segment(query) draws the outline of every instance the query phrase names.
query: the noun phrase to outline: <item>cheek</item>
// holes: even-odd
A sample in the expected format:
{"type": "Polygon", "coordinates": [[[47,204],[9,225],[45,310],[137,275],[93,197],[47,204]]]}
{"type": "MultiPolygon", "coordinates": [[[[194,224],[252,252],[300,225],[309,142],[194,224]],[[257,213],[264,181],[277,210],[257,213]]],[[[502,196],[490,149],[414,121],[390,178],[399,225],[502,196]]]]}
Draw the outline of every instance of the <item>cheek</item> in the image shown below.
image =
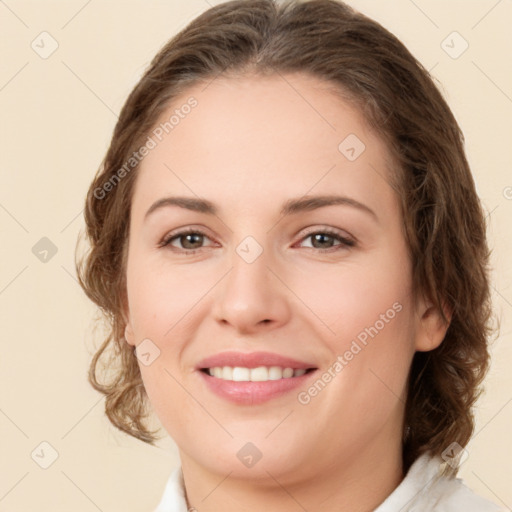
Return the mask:
{"type": "Polygon", "coordinates": [[[164,357],[161,356],[149,366],[145,366],[139,363],[142,378],[145,390],[148,396],[152,409],[166,430],[172,438],[178,439],[183,435],[183,431],[190,427],[189,423],[190,419],[197,416],[197,405],[191,401],[190,397],[178,383],[182,378],[175,370],[172,366],[165,361],[164,357]]]}
{"type": "MultiPolygon", "coordinates": [[[[387,310],[383,309],[384,319],[375,320],[376,313],[381,311],[381,305],[386,302],[373,305],[374,311],[367,311],[368,322],[359,319],[358,323],[366,323],[366,327],[352,326],[348,328],[356,335],[345,335],[340,325],[341,336],[335,342],[331,342],[331,348],[334,355],[328,368],[334,376],[326,386],[315,396],[315,390],[303,390],[312,397],[305,410],[321,424],[329,425],[333,435],[339,435],[351,440],[350,446],[359,446],[378,434],[389,420],[397,421],[406,399],[407,379],[411,361],[414,352],[410,327],[410,312],[405,305],[396,305],[387,310]]],[[[308,401],[308,395],[303,396],[301,400],[308,401]]],[[[350,320],[348,311],[346,325],[350,320]]],[[[359,310],[355,307],[354,314],[359,310]]]]}
{"type": "Polygon", "coordinates": [[[407,266],[400,264],[400,258],[390,252],[380,251],[378,255],[374,254],[356,261],[341,262],[335,265],[318,265],[310,271],[290,276],[291,288],[301,300],[302,304],[297,304],[301,311],[305,311],[318,326],[318,333],[324,333],[322,337],[338,349],[346,342],[355,338],[359,335],[364,339],[366,333],[376,324],[379,331],[385,330],[394,318],[400,316],[397,310],[401,310],[408,303],[410,286],[407,266]]]}
{"type": "Polygon", "coordinates": [[[346,364],[332,387],[333,396],[353,397],[356,403],[367,406],[375,401],[374,409],[381,409],[383,414],[395,405],[404,388],[414,350],[414,333],[413,312],[410,308],[411,283],[409,265],[405,250],[401,252],[393,248],[398,246],[390,244],[357,264],[341,265],[334,272],[332,267],[325,270],[324,276],[318,273],[309,279],[309,283],[304,282],[302,288],[307,303],[314,305],[314,312],[325,323],[318,330],[333,356],[333,364],[340,355],[346,364]]]}
{"type": "Polygon", "coordinates": [[[130,314],[135,331],[138,336],[160,339],[171,335],[171,330],[180,328],[181,324],[200,302],[208,291],[215,284],[216,276],[211,269],[195,266],[185,266],[167,265],[164,259],[158,262],[140,258],[135,253],[127,268],[127,285],[130,314]]]}

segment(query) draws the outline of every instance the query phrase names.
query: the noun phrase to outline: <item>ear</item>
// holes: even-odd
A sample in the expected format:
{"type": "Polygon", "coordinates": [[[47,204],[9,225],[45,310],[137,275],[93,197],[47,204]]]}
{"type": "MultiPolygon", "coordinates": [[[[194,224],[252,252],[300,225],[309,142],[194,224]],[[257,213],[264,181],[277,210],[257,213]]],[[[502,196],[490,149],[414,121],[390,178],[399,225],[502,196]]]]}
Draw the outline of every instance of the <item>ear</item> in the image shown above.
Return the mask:
{"type": "Polygon", "coordinates": [[[125,330],[124,337],[126,341],[129,345],[135,346],[135,337],[132,326],[130,321],[129,320],[126,324],[125,330]]]}
{"type": "Polygon", "coordinates": [[[422,299],[420,302],[417,310],[418,318],[416,333],[415,347],[417,351],[431,351],[438,347],[443,341],[451,321],[452,316],[452,312],[445,303],[443,306],[443,311],[448,321],[444,320],[441,311],[428,300],[422,299]]]}
{"type": "Polygon", "coordinates": [[[124,300],[122,307],[122,316],[125,323],[125,328],[124,337],[126,341],[129,345],[135,346],[135,337],[133,328],[130,317],[129,310],[127,303],[124,300]]]}

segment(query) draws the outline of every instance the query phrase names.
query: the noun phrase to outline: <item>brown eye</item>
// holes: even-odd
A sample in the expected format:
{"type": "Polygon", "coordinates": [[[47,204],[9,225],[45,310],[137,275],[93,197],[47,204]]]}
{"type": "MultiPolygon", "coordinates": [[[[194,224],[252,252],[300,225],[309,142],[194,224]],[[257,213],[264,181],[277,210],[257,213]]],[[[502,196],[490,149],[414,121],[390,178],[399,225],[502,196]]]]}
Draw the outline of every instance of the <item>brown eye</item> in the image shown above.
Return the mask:
{"type": "Polygon", "coordinates": [[[161,247],[168,247],[179,252],[190,254],[192,254],[204,247],[204,243],[205,239],[209,239],[205,234],[200,231],[194,230],[188,230],[171,234],[165,238],[159,245],[161,247]],[[178,247],[174,244],[175,240],[179,243],[178,247]]]}
{"type": "Polygon", "coordinates": [[[196,233],[181,235],[174,238],[179,240],[183,248],[188,249],[195,249],[199,248],[198,245],[202,244],[203,240],[203,235],[196,233]]]}
{"type": "Polygon", "coordinates": [[[323,229],[325,230],[312,232],[303,237],[302,240],[311,239],[311,248],[318,249],[321,251],[326,251],[337,248],[335,247],[342,248],[351,247],[355,246],[355,241],[345,237],[334,231],[323,229]],[[335,244],[336,241],[340,243],[335,244]]]}
{"type": "MultiPolygon", "coordinates": [[[[206,234],[200,231],[191,229],[184,231],[170,234],[158,245],[161,247],[168,247],[174,251],[183,253],[189,255],[194,254],[206,246],[204,244],[205,240],[210,240],[206,234]],[[179,246],[175,246],[175,242],[179,242],[179,246]]],[[[356,245],[355,241],[343,236],[334,230],[324,229],[320,231],[315,231],[308,234],[301,239],[303,241],[311,238],[311,249],[316,249],[322,252],[341,250],[345,248],[352,247],[356,245]]]]}

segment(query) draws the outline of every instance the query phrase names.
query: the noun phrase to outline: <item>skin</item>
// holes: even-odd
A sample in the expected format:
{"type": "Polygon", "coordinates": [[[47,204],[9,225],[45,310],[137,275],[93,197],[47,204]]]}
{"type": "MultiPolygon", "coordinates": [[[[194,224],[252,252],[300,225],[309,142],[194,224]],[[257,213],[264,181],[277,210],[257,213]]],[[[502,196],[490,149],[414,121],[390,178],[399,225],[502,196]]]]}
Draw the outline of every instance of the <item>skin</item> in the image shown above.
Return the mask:
{"type": "Polygon", "coordinates": [[[199,103],[142,161],[133,195],[127,268],[126,342],[134,346],[149,338],[161,352],[149,366],[139,363],[146,391],[160,421],[179,447],[188,503],[201,512],[263,510],[270,512],[337,510],[372,511],[393,491],[402,479],[401,438],[408,372],[414,352],[431,350],[440,344],[448,326],[443,324],[439,313],[426,300],[412,301],[411,266],[404,237],[398,198],[389,181],[392,160],[385,144],[368,127],[359,111],[327,90],[326,82],[299,73],[287,76],[218,78],[207,86],[196,84],[174,102],[161,120],[165,120],[192,95],[199,103]],[[259,405],[236,405],[211,393],[194,367],[202,358],[227,350],[268,351],[314,363],[321,375],[349,348],[352,341],[398,301],[403,308],[306,406],[297,401],[298,389],[259,405]],[[378,218],[348,205],[333,205],[280,217],[281,204],[292,198],[335,193],[355,199],[372,209],[378,218]],[[214,201],[220,212],[210,215],[168,205],[143,218],[154,202],[171,194],[214,201]],[[356,135],[367,147],[355,161],[349,161],[337,148],[349,133],[356,135]],[[253,236],[264,252],[250,265],[235,250],[247,236],[253,236]],[[263,454],[261,460],[249,469],[237,457],[238,451],[249,441],[263,454]],[[158,246],[167,235],[191,226],[205,233],[204,239],[176,238],[169,247],[158,246]],[[344,246],[334,237],[316,241],[311,235],[327,228],[356,241],[356,246],[344,246]],[[200,249],[191,256],[183,253],[195,247],[200,249]]]}

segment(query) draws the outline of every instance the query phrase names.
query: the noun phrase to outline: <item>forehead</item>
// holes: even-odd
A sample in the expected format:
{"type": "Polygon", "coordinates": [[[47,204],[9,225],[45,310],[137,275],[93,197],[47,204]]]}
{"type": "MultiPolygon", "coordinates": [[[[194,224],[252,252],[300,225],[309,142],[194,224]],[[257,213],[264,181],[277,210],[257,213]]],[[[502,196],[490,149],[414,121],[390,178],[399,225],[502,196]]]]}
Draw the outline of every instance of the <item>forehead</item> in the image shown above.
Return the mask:
{"type": "Polygon", "coordinates": [[[333,187],[346,189],[360,196],[376,195],[375,200],[389,185],[390,152],[381,138],[370,130],[363,116],[353,104],[334,93],[332,85],[320,79],[301,74],[268,76],[251,76],[215,79],[209,82],[195,84],[174,100],[157,122],[150,135],[157,144],[143,160],[140,166],[135,195],[145,203],[166,191],[207,197],[214,189],[220,200],[251,193],[247,198],[254,201],[279,195],[283,198],[311,193],[333,192],[333,187]]]}

